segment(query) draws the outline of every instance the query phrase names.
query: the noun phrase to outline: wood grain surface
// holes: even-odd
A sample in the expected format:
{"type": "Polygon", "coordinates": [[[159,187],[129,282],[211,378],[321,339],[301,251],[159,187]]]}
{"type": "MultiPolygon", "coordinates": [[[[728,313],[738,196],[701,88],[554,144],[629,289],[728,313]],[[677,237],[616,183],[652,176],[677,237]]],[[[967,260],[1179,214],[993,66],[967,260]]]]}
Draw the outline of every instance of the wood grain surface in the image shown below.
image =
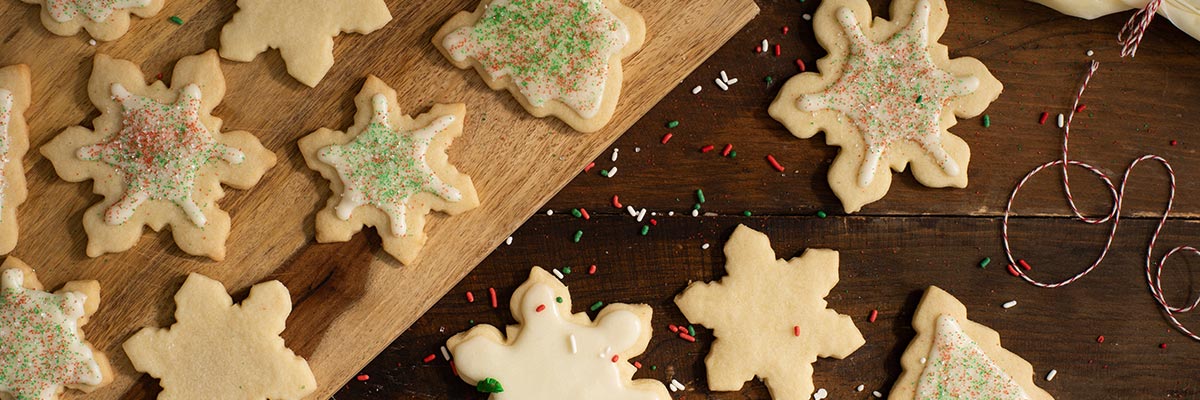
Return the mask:
{"type": "MultiPolygon", "coordinates": [[[[813,380],[835,399],[868,399],[874,389],[886,394],[900,372],[899,357],[914,334],[909,321],[925,286],[938,284],[966,304],[971,319],[999,331],[1004,346],[1033,363],[1036,383],[1060,399],[1200,399],[1200,384],[1195,380],[1200,346],[1169,327],[1146,288],[1143,266],[1146,245],[1167,195],[1166,177],[1156,165],[1141,166],[1134,174],[1123,221],[1109,259],[1092,275],[1064,289],[1038,289],[1005,273],[998,220],[1013,185],[1034,166],[1059,157],[1060,135],[1052,116],[1068,110],[1092,49],[1102,64],[1090,87],[1072,144],[1072,154],[1118,177],[1133,158],[1150,152],[1171,160],[1180,179],[1175,219],[1167,224],[1155,258],[1176,244],[1200,245],[1200,158],[1194,117],[1200,110],[1200,44],[1161,19],[1155,19],[1135,59],[1120,59],[1116,36],[1130,12],[1085,22],[1024,1],[947,0],[952,18],[943,39],[952,55],[980,58],[1005,85],[1005,92],[987,111],[993,125],[984,129],[977,117],[951,128],[972,146],[971,181],[966,189],[928,189],[905,174],[897,175],[888,197],[846,217],[824,179],[836,150],[821,138],[798,140],[765,114],[781,81],[797,73],[796,57],[811,62],[822,55],[802,14],[814,12],[820,1],[758,0],[763,12],[618,140],[619,160],[611,163],[608,150],[595,160],[597,168],[576,178],[515,234],[512,246],[501,246],[362,372],[369,380],[348,382],[337,399],[484,399],[452,374],[444,359],[423,363],[447,338],[475,323],[512,324],[506,306],[494,311],[484,302],[466,303],[467,290],[479,297],[495,286],[504,305],[533,265],[577,270],[566,279],[577,305],[605,302],[647,303],[654,307],[653,338],[636,378],[677,379],[689,387],[677,399],[769,399],[765,386],[755,380],[738,392],[712,393],[706,390],[704,361],[713,333],[700,327],[695,345],[672,336],[666,325],[687,323],[671,300],[691,281],[716,279],[724,274],[721,246],[739,222],[769,234],[778,257],[794,257],[810,246],[841,250],[841,281],[829,298],[831,308],[852,316],[868,344],[845,360],[819,360],[813,380]],[[703,210],[719,215],[659,217],[647,236],[638,235],[642,224],[609,204],[614,194],[625,204],[660,213],[690,211],[699,187],[707,195],[703,210]],[[731,143],[738,152],[736,160],[698,152],[702,146],[731,143]],[[752,52],[763,38],[782,45],[782,57],[752,52]],[[741,81],[726,93],[712,82],[722,70],[741,81]],[[772,153],[788,170],[777,174],[763,158],[772,153]],[[592,220],[573,218],[570,209],[586,207],[592,220]],[[616,165],[620,172],[613,178],[600,177],[597,171],[616,165]],[[593,263],[599,267],[595,277],[577,272],[593,263]],[[1046,125],[1037,124],[1043,110],[1052,114],[1046,125]],[[580,244],[570,240],[577,229],[585,232],[580,244]],[[881,314],[873,325],[866,318],[876,308],[881,314]],[[977,265],[984,256],[994,261],[984,270],[977,265]],[[1000,304],[1015,299],[1019,305],[1006,311],[1000,304]],[[674,134],[667,146],[659,141],[668,130],[674,134]],[[1052,368],[1059,371],[1053,382],[1043,379],[1052,368]],[[682,123],[673,130],[663,127],[671,119],[682,123]],[[697,84],[705,87],[698,96],[690,93],[697,84]],[[813,216],[820,209],[830,214],[824,219],[813,216]]],[[[1013,226],[1014,243],[1040,279],[1066,278],[1097,257],[1109,226],[1088,226],[1069,219],[1057,172],[1045,172],[1022,192],[1013,226]]],[[[1197,258],[1177,257],[1165,272],[1167,299],[1178,306],[1195,297],[1197,258]]],[[[1081,169],[1071,176],[1086,211],[1107,210],[1107,193],[1081,169]]],[[[871,0],[873,11],[886,17],[888,1],[871,0]]],[[[1182,315],[1183,323],[1200,329],[1200,315],[1182,315]]]]}
{"type": "MultiPolygon", "coordinates": [[[[53,288],[68,280],[99,279],[102,285],[102,308],[85,329],[89,340],[112,358],[117,380],[86,398],[150,398],[157,392],[157,381],[134,371],[119,345],[141,326],[164,326],[172,323],[172,297],[188,272],[200,272],[224,283],[239,301],[251,284],[277,278],[290,288],[295,306],[283,335],[289,347],[310,362],[320,386],[313,398],[328,397],[409,325],[583,167],[759,11],[751,0],[628,1],[646,19],[650,38],[642,50],[625,61],[625,86],[616,118],[603,130],[592,134],[577,134],[556,120],[529,117],[507,93],[490,91],[474,72],[455,69],[432,48],[430,37],[453,13],[474,8],[477,1],[408,2],[388,1],[394,20],[383,29],[367,36],[342,35],[335,48],[337,63],[317,88],[308,89],[287,75],[277,51],[262,55],[253,63],[222,62],[229,93],[213,114],[225,120],[225,129],[250,131],[279,156],[279,162],[253,190],[230,190],[220,206],[233,215],[233,229],[224,263],[187,256],[175,247],[168,233],[147,232],[134,250],[89,260],[84,254],[86,239],[80,222],[83,211],[98,199],[87,184],[70,184],[56,178],[49,162],[32,151],[25,159],[31,197],[19,212],[23,236],[14,253],[37,269],[42,282],[53,288]],[[359,235],[350,243],[314,244],[313,215],[325,202],[329,184],[304,165],[295,140],[321,127],[343,129],[352,124],[354,98],[367,74],[376,74],[401,94],[397,107],[413,115],[426,111],[433,103],[468,103],[465,133],[449,151],[451,162],[473,178],[484,204],[479,208],[455,218],[431,215],[425,252],[413,265],[401,266],[379,248],[378,235],[359,235]]],[[[157,17],[134,22],[132,30],[118,41],[91,46],[85,37],[53,37],[40,25],[37,7],[10,0],[0,4],[0,65],[26,63],[33,70],[34,102],[28,113],[31,147],[37,148],[69,125],[89,126],[98,113],[85,95],[93,54],[102,53],[139,64],[148,77],[160,73],[169,81],[175,60],[218,46],[219,30],[236,9],[234,1],[169,2],[157,17]],[[183,26],[167,22],[172,15],[184,19],[183,26]]]]}

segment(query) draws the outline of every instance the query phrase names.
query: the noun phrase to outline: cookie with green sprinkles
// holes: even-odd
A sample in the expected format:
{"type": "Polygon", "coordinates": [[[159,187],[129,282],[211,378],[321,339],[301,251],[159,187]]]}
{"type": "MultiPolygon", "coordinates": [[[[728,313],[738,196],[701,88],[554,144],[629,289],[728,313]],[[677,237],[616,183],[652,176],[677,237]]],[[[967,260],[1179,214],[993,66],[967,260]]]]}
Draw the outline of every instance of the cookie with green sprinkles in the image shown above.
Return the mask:
{"type": "Polygon", "coordinates": [[[968,399],[1021,400],[1051,400],[1052,396],[1034,384],[1034,370],[1030,363],[1001,346],[999,333],[985,326],[968,320],[966,307],[954,297],[940,288],[931,286],[926,291],[911,321],[917,334],[901,357],[903,371],[887,398],[897,400],[968,399]]]}
{"type": "Polygon", "coordinates": [[[611,304],[596,303],[591,311],[603,306],[593,321],[586,312],[572,313],[572,299],[566,286],[543,268],[533,267],[528,280],[516,289],[511,298],[510,307],[517,324],[507,327],[504,334],[492,325],[477,325],[448,339],[446,347],[452,354],[457,374],[465,383],[475,386],[478,391],[491,394],[489,399],[556,400],[567,399],[588,400],[631,399],[646,400],[672,400],[670,394],[660,381],[653,379],[633,379],[636,368],[631,362],[633,358],[643,353],[650,342],[652,309],[649,305],[611,304]]]}
{"type": "Polygon", "coordinates": [[[462,104],[436,104],[426,113],[413,118],[398,111],[397,93],[378,78],[369,76],[355,99],[357,110],[355,124],[345,132],[321,129],[301,139],[298,144],[308,166],[330,181],[331,195],[326,205],[316,215],[316,238],[321,243],[347,241],[364,227],[376,227],[387,252],[404,264],[410,264],[415,260],[427,239],[425,228],[427,216],[433,210],[455,215],[477,207],[480,201],[471,179],[451,164],[448,150],[454,139],[462,134],[467,108],[462,104]]]}
{"type": "Polygon", "coordinates": [[[789,79],[769,108],[769,114],[788,128],[797,138],[808,139],[823,130],[828,144],[842,147],[828,174],[828,182],[848,213],[856,212],[863,206],[882,198],[889,189],[892,178],[891,170],[902,172],[911,165],[914,177],[927,187],[966,187],[970,150],[967,143],[947,130],[958,122],[956,117],[970,118],[980,114],[1001,94],[1002,85],[979,60],[968,57],[949,59],[947,46],[937,42],[947,26],[948,12],[944,0],[893,0],[890,11],[893,20],[873,19],[868,1],[863,0],[831,0],[822,2],[813,18],[814,30],[818,41],[829,54],[817,61],[818,72],[806,72],[789,79]]]}
{"type": "Polygon", "coordinates": [[[289,74],[302,83],[313,88],[323,79],[334,63],[334,38],[342,33],[368,34],[384,27],[393,18],[384,0],[237,0],[239,9],[222,29],[220,37],[220,55],[224,58],[235,61],[250,62],[269,48],[279,49],[289,74]]]}
{"type": "Polygon", "coordinates": [[[433,43],[452,64],[461,69],[474,68],[493,90],[507,89],[528,112],[537,117],[554,116],[580,132],[593,132],[606,125],[615,112],[622,85],[622,60],[640,50],[646,34],[645,22],[638,12],[616,0],[482,0],[474,12],[459,12],[434,35],[433,43]]]}
{"type": "Polygon", "coordinates": [[[0,68],[0,254],[7,254],[15,247],[19,232],[16,210],[27,199],[27,191],[22,160],[28,149],[28,129],[24,115],[31,102],[31,92],[30,69],[25,65],[15,65],[0,68]]]}
{"type": "Polygon", "coordinates": [[[252,135],[243,131],[221,132],[222,120],[209,114],[224,98],[225,84],[216,52],[211,50],[200,55],[185,57],[177,63],[170,87],[158,80],[149,85],[136,65],[101,54],[96,56],[88,88],[89,98],[102,113],[93,122],[94,129],[77,126],[67,129],[40,149],[41,154],[50,160],[61,178],[71,182],[94,180],[93,191],[105,198],[83,213],[83,224],[88,236],[87,254],[91,257],[128,250],[138,242],[145,226],[157,231],[169,226],[177,245],[185,252],[219,261],[225,258],[225,244],[230,232],[230,216],[215,203],[224,195],[222,184],[239,189],[250,189],[275,163],[277,158],[252,135]]]}
{"type": "Polygon", "coordinates": [[[0,267],[0,331],[3,337],[3,344],[0,348],[0,398],[22,400],[54,400],[68,388],[88,392],[110,383],[114,378],[107,357],[85,340],[82,328],[99,307],[101,287],[97,281],[71,281],[54,293],[45,291],[32,269],[19,259],[8,257],[0,267]]]}
{"type": "Polygon", "coordinates": [[[26,3],[41,5],[42,9],[40,19],[48,31],[60,36],[74,36],[82,29],[86,30],[91,37],[100,41],[113,41],[124,35],[130,28],[131,16],[135,15],[142,18],[148,18],[154,16],[163,8],[165,0],[21,0],[26,3]]]}

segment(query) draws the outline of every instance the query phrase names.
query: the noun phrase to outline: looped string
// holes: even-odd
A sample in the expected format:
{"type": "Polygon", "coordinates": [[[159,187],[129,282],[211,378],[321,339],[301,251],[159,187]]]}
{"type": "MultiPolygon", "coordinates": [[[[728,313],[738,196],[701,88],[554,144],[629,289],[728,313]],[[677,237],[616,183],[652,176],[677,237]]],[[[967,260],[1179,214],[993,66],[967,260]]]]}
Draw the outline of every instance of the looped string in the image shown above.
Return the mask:
{"type": "Polygon", "coordinates": [[[1155,16],[1163,0],[1150,0],[1143,8],[1134,13],[1124,26],[1118,35],[1118,39],[1123,45],[1121,56],[1135,57],[1138,46],[1143,37],[1146,30],[1155,16]]]}
{"type": "Polygon", "coordinates": [[[1068,285],[1091,273],[1104,259],[1111,248],[1120,220],[1120,214],[1131,173],[1139,163],[1149,160],[1157,161],[1164,166],[1170,179],[1170,190],[1167,203],[1147,247],[1145,262],[1145,272],[1149,290],[1170,323],[1178,330],[1192,339],[1200,341],[1200,337],[1187,328],[1176,318],[1176,314],[1189,312],[1200,306],[1200,296],[1185,307],[1174,307],[1166,301],[1162,285],[1162,271],[1168,259],[1177,253],[1182,252],[1200,255],[1200,250],[1190,246],[1178,246],[1169,251],[1155,264],[1152,259],[1155,246],[1172,209],[1176,191],[1176,176],[1170,163],[1160,156],[1149,154],[1135,159],[1126,170],[1119,187],[1115,185],[1110,177],[1095,166],[1068,158],[1070,130],[1074,115],[1080,109],[1079,103],[1089,81],[1099,66],[1098,62],[1092,61],[1063,128],[1062,158],[1038,166],[1022,178],[1011,193],[1006,206],[1002,224],[1003,243],[1009,263],[1009,269],[1025,281],[1038,287],[1055,288],[1068,285]],[[1009,241],[1009,222],[1015,200],[1020,190],[1028,180],[1041,171],[1056,166],[1061,166],[1066,197],[1074,216],[1089,224],[1103,224],[1111,221],[1111,228],[1102,251],[1096,260],[1089,266],[1073,276],[1058,282],[1041,282],[1031,277],[1021,268],[1014,266],[1018,264],[1009,241]],[[1112,205],[1107,215],[1097,218],[1084,216],[1077,207],[1072,195],[1068,170],[1068,166],[1077,166],[1085,169],[1100,179],[1111,193],[1112,205]]]}

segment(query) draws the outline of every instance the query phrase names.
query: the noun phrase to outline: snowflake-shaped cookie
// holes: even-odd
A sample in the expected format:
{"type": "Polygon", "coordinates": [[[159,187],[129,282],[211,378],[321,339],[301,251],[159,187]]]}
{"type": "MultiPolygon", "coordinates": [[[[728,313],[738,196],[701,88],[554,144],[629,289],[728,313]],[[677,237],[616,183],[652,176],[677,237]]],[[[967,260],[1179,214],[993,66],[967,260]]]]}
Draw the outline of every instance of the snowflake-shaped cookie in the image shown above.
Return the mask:
{"type": "Polygon", "coordinates": [[[955,115],[970,118],[981,113],[1001,92],[1002,86],[978,60],[967,57],[949,60],[946,47],[937,42],[948,22],[944,0],[894,0],[891,8],[895,21],[871,20],[870,6],[863,0],[833,0],[822,3],[813,19],[817,39],[830,54],[817,61],[820,73],[809,72],[790,79],[768,111],[797,137],[810,138],[820,130],[825,131],[827,143],[843,148],[829,173],[829,183],[849,213],[885,196],[891,182],[890,168],[901,172],[910,162],[917,180],[929,187],[966,187],[970,151],[966,143],[946,129],[956,123],[955,115]]]}
{"type": "Polygon", "coordinates": [[[22,159],[29,147],[26,124],[24,114],[31,101],[31,88],[29,68],[23,64],[0,68],[0,254],[7,254],[15,247],[18,237],[17,208],[26,200],[27,192],[22,159]]]}
{"type": "Polygon", "coordinates": [[[160,82],[147,86],[137,68],[132,63],[97,54],[89,87],[89,95],[102,113],[94,122],[95,132],[82,127],[70,127],[40,150],[52,162],[60,177],[71,182],[95,179],[94,191],[105,196],[105,200],[91,207],[84,215],[84,225],[89,237],[87,252],[91,257],[130,249],[141,236],[143,225],[158,231],[169,225],[178,245],[186,252],[221,260],[225,253],[225,241],[230,231],[230,217],[214,203],[223,196],[222,183],[241,189],[252,187],[275,162],[275,155],[263,147],[255,137],[245,132],[220,132],[221,120],[209,114],[221,100],[225,90],[216,52],[211,51],[198,56],[184,57],[176,67],[171,89],[160,82]]]}
{"type": "Polygon", "coordinates": [[[318,242],[345,242],[364,226],[387,227],[379,230],[385,250],[407,265],[413,261],[426,240],[424,229],[426,216],[432,209],[454,215],[478,206],[479,200],[471,179],[450,164],[446,152],[455,137],[461,135],[465,116],[465,105],[435,105],[429,112],[414,119],[402,114],[391,106],[396,100],[396,92],[374,76],[370,76],[356,99],[356,123],[345,133],[323,128],[301,139],[299,145],[309,167],[320,172],[329,181],[333,193],[326,207],[318,212],[316,226],[318,242]]]}
{"type": "Polygon", "coordinates": [[[108,360],[103,353],[96,350],[85,340],[81,328],[98,308],[100,287],[97,281],[76,281],[67,283],[59,291],[52,293],[44,291],[32,269],[15,257],[8,257],[0,268],[0,343],[0,389],[1,397],[19,400],[53,400],[68,387],[89,392],[112,381],[112,375],[108,360]]]}
{"type": "Polygon", "coordinates": [[[768,236],[740,224],[725,246],[727,276],[715,283],[694,282],[674,300],[689,322],[712,328],[716,338],[706,359],[709,388],[715,391],[737,391],[749,380],[757,376],[765,383],[774,399],[807,399],[813,393],[812,364],[820,357],[844,358],[863,345],[865,340],[850,318],[828,308],[824,298],[838,281],[839,254],[834,250],[808,249],[799,257],[787,261],[775,258],[768,236]]]}
{"type": "Polygon", "coordinates": [[[531,270],[529,279],[514,292],[510,306],[517,325],[507,326],[507,339],[493,326],[481,325],[449,338],[447,345],[454,357],[457,373],[466,382],[479,387],[502,388],[502,392],[492,394],[491,399],[552,400],[568,399],[583,400],[669,400],[670,396],[662,382],[648,379],[632,380],[635,368],[628,360],[646,350],[651,334],[651,308],[645,305],[610,304],[601,310],[594,322],[584,313],[571,314],[571,298],[566,286],[543,269],[536,267],[531,270]]]}
{"type": "Polygon", "coordinates": [[[434,37],[434,43],[457,67],[465,69],[474,65],[490,87],[497,90],[507,88],[530,113],[538,117],[554,115],[579,131],[588,132],[601,128],[611,119],[619,96],[622,78],[621,59],[640,49],[645,35],[645,23],[637,12],[621,4],[619,0],[483,0],[474,13],[461,12],[444,25],[434,37]]]}
{"type": "Polygon", "coordinates": [[[351,33],[368,34],[383,27],[393,18],[384,0],[238,0],[239,10],[222,29],[220,55],[229,60],[249,62],[269,48],[279,49],[290,75],[307,86],[314,87],[319,83],[334,64],[333,38],[344,32],[351,33]]]}
{"type": "Polygon", "coordinates": [[[176,296],[175,324],[168,328],[143,328],[124,343],[123,347],[135,369],[159,379],[162,390],[159,400],[254,399],[300,399],[316,391],[316,381],[306,361],[289,350],[280,336],[292,307],[289,292],[278,280],[253,285],[247,298],[235,306],[221,283],[199,274],[191,273],[176,296]]]}
{"type": "Polygon", "coordinates": [[[948,293],[936,287],[929,287],[923,297],[913,318],[913,326],[917,334],[901,357],[901,364],[904,370],[887,398],[895,400],[968,399],[1023,400],[1048,400],[1053,398],[1033,383],[1033,368],[1027,361],[1001,347],[999,334],[985,326],[968,320],[965,306],[948,293]]]}
{"type": "Polygon", "coordinates": [[[73,36],[83,27],[95,40],[106,41],[114,40],[125,34],[129,28],[132,14],[144,18],[154,16],[164,7],[164,0],[21,0],[27,3],[42,5],[41,19],[44,26],[54,34],[62,36],[73,36]]]}

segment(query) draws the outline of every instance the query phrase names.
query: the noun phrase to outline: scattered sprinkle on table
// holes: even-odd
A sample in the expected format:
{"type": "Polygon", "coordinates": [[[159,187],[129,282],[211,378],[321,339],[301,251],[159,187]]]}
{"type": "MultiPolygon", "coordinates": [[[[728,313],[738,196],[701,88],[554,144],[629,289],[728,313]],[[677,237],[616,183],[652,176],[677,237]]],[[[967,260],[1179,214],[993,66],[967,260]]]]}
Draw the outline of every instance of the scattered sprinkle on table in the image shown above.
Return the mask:
{"type": "Polygon", "coordinates": [[[1052,369],[1046,376],[1046,381],[1052,381],[1057,374],[1057,370],[1056,369],[1052,369]]]}
{"type": "Polygon", "coordinates": [[[696,195],[698,200],[701,204],[705,203],[705,197],[703,192],[701,188],[696,190],[696,195]]]}
{"type": "Polygon", "coordinates": [[[604,303],[601,301],[597,301],[590,306],[590,310],[592,311],[596,311],[602,307],[603,307],[604,303]]]}
{"type": "Polygon", "coordinates": [[[672,129],[678,127],[680,124],[681,123],[677,120],[674,120],[667,122],[666,127],[672,129]]]}
{"type": "Polygon", "coordinates": [[[752,212],[748,210],[744,211],[743,212],[743,216],[747,217],[751,217],[752,216],[752,212]]]}
{"type": "Polygon", "coordinates": [[[989,115],[985,114],[982,118],[982,125],[985,129],[986,128],[990,127],[991,123],[989,115]]]}
{"type": "Polygon", "coordinates": [[[583,231],[581,230],[577,230],[574,234],[573,241],[575,243],[579,243],[583,235],[583,231]]]}
{"type": "Polygon", "coordinates": [[[767,160],[772,167],[779,172],[783,172],[785,169],[776,159],[773,155],[769,154],[766,157],[767,160]]]}
{"type": "Polygon", "coordinates": [[[641,235],[644,236],[648,235],[648,234],[650,227],[647,225],[643,225],[640,232],[641,235]]]}
{"type": "Polygon", "coordinates": [[[169,21],[177,25],[183,25],[185,21],[181,18],[177,16],[171,16],[170,18],[169,16],[169,21]]]}
{"type": "Polygon", "coordinates": [[[702,86],[698,85],[692,89],[692,94],[694,95],[699,94],[702,90],[702,86]]]}
{"type": "Polygon", "coordinates": [[[1009,309],[1017,305],[1017,301],[1016,300],[1012,300],[1003,304],[1002,307],[1006,309],[1009,309]]]}
{"type": "Polygon", "coordinates": [[[356,380],[360,382],[364,382],[369,380],[370,379],[369,375],[365,374],[361,374],[357,376],[356,375],[356,380]]]}
{"type": "Polygon", "coordinates": [[[816,216],[823,219],[827,217],[828,216],[826,212],[822,210],[820,210],[816,212],[816,216]]]}
{"type": "Polygon", "coordinates": [[[979,263],[979,267],[982,268],[986,268],[991,262],[991,261],[990,257],[984,257],[979,263]]]}

